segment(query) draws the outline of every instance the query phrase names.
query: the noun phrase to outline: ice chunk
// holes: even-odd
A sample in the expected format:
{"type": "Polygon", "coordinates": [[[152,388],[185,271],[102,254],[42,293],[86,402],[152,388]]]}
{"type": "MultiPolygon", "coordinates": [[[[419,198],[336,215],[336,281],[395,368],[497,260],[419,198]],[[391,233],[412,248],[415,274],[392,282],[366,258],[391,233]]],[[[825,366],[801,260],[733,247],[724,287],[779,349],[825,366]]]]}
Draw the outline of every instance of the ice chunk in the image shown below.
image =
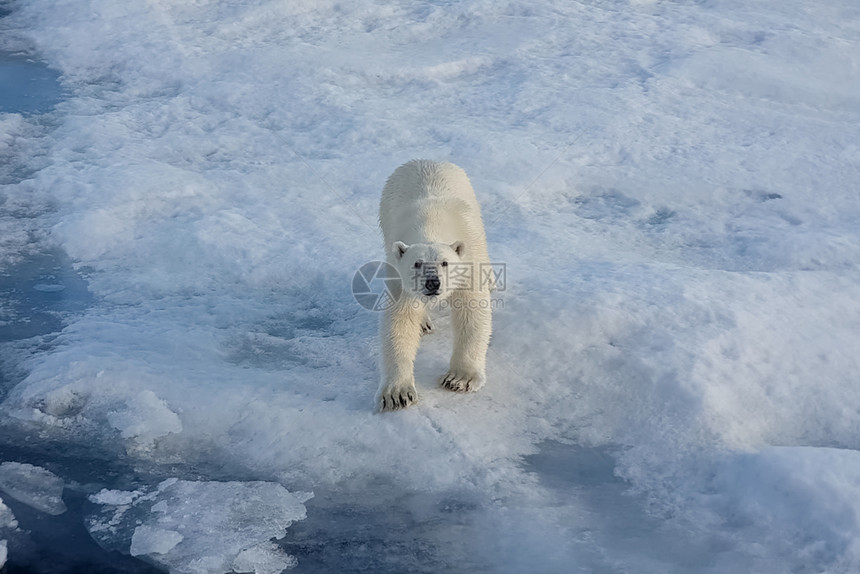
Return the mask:
{"type": "Polygon", "coordinates": [[[66,385],[45,394],[44,398],[39,406],[42,411],[50,416],[60,418],[73,417],[79,413],[86,405],[88,401],[88,397],[86,393],[81,392],[70,385],[66,385]]]}
{"type": "Polygon", "coordinates": [[[139,497],[143,494],[141,491],[125,491],[104,489],[98,493],[89,497],[91,501],[97,504],[117,506],[130,505],[139,497]]]}
{"type": "Polygon", "coordinates": [[[0,490],[5,492],[11,497],[31,507],[51,515],[58,515],[66,512],[66,507],[62,499],[62,494],[64,487],[64,481],[50,471],[30,464],[13,462],[5,462],[0,465],[0,490]]]}
{"type": "Polygon", "coordinates": [[[0,532],[4,529],[17,529],[18,523],[12,511],[3,502],[2,498],[0,498],[0,532]]]}
{"type": "MultiPolygon", "coordinates": [[[[0,498],[0,536],[5,535],[7,530],[16,530],[18,525],[17,521],[11,511],[3,502],[0,498]]],[[[7,540],[0,538],[0,569],[4,566],[8,556],[7,540]]]]}
{"type": "Polygon", "coordinates": [[[150,390],[145,390],[126,401],[127,408],[110,412],[107,416],[109,424],[120,431],[123,437],[132,441],[134,446],[145,449],[151,447],[155,440],[170,433],[178,433],[182,431],[182,425],[178,416],[168,408],[166,402],[160,399],[150,390]]]}
{"type": "Polygon", "coordinates": [[[87,518],[87,527],[93,537],[105,548],[118,550],[140,557],[180,574],[201,574],[241,572],[274,573],[296,565],[297,561],[269,541],[274,538],[281,537],[293,521],[305,519],[306,514],[304,503],[311,496],[303,493],[291,493],[277,483],[261,482],[202,482],[173,479],[164,480],[154,489],[124,492],[104,490],[90,497],[91,502],[102,505],[101,512],[87,518]]]}
{"type": "Polygon", "coordinates": [[[295,567],[298,563],[295,557],[286,554],[275,544],[271,542],[267,542],[241,551],[233,562],[233,571],[239,573],[270,574],[278,574],[284,570],[295,567]]]}
{"type": "Polygon", "coordinates": [[[183,540],[183,537],[178,531],[155,528],[148,525],[141,525],[135,529],[134,533],[131,540],[130,555],[137,556],[151,554],[165,554],[173,548],[183,540]]]}

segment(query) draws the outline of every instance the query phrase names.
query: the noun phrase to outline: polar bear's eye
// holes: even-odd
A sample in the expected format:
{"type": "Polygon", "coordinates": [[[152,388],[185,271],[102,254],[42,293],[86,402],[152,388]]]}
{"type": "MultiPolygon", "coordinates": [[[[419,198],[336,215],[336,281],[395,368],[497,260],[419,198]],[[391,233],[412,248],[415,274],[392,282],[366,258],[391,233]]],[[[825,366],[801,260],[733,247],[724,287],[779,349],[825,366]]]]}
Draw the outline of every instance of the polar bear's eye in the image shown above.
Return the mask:
{"type": "Polygon", "coordinates": [[[444,260],[443,260],[441,264],[443,268],[448,266],[448,262],[444,260]]]}
{"type": "Polygon", "coordinates": [[[421,268],[421,267],[423,264],[424,263],[420,260],[418,260],[414,263],[414,267],[417,269],[421,268]]]}

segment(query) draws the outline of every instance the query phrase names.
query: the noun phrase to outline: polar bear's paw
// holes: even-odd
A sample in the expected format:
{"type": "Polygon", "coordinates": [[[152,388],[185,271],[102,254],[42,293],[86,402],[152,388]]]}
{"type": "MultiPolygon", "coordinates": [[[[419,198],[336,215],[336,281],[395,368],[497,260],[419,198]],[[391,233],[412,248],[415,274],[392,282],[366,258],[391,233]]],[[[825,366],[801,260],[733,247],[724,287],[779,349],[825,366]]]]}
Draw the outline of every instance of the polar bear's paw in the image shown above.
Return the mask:
{"type": "Polygon", "coordinates": [[[446,389],[456,392],[473,392],[479,390],[484,384],[486,379],[484,371],[480,371],[464,369],[451,369],[448,373],[441,378],[441,386],[446,389]]]}
{"type": "Polygon", "coordinates": [[[414,384],[388,384],[381,392],[378,397],[378,407],[381,412],[391,411],[406,408],[417,402],[417,393],[414,384]]]}
{"type": "Polygon", "coordinates": [[[421,331],[422,336],[427,335],[433,332],[434,328],[429,316],[425,316],[420,325],[421,331]]]}

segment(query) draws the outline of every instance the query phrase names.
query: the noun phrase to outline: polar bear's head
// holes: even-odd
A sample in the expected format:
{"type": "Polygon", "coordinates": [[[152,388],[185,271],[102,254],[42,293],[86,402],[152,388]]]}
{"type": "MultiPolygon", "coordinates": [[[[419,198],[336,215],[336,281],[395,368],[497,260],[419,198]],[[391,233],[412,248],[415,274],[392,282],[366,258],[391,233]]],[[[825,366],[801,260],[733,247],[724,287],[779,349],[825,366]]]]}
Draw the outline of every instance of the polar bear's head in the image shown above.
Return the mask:
{"type": "Polygon", "coordinates": [[[465,249],[464,243],[460,240],[451,244],[439,243],[416,243],[409,245],[397,240],[391,247],[394,262],[402,280],[405,291],[419,297],[443,299],[449,295],[452,289],[458,287],[457,270],[465,265],[462,259],[465,249]]]}

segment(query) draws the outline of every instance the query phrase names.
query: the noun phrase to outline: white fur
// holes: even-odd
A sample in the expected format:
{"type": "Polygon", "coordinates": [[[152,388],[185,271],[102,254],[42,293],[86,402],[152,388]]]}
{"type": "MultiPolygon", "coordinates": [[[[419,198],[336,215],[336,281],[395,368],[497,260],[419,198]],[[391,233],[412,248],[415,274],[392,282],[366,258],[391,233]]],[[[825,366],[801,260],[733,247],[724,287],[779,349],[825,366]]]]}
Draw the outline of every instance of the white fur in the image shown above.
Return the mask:
{"type": "Polygon", "coordinates": [[[398,269],[403,285],[402,294],[396,305],[383,312],[380,331],[382,348],[381,382],[377,396],[377,404],[382,411],[408,407],[417,400],[414,376],[414,361],[421,335],[433,330],[427,312],[428,304],[445,300],[451,305],[454,336],[454,347],[449,370],[441,379],[442,386],[453,391],[463,392],[476,391],[485,383],[486,354],[491,333],[490,288],[481,284],[480,270],[490,264],[480,209],[471,185],[464,171],[456,165],[416,159],[397,168],[389,178],[382,192],[379,217],[384,239],[388,263],[398,269]],[[449,281],[447,270],[470,265],[472,270],[473,283],[465,285],[449,281]]]}

